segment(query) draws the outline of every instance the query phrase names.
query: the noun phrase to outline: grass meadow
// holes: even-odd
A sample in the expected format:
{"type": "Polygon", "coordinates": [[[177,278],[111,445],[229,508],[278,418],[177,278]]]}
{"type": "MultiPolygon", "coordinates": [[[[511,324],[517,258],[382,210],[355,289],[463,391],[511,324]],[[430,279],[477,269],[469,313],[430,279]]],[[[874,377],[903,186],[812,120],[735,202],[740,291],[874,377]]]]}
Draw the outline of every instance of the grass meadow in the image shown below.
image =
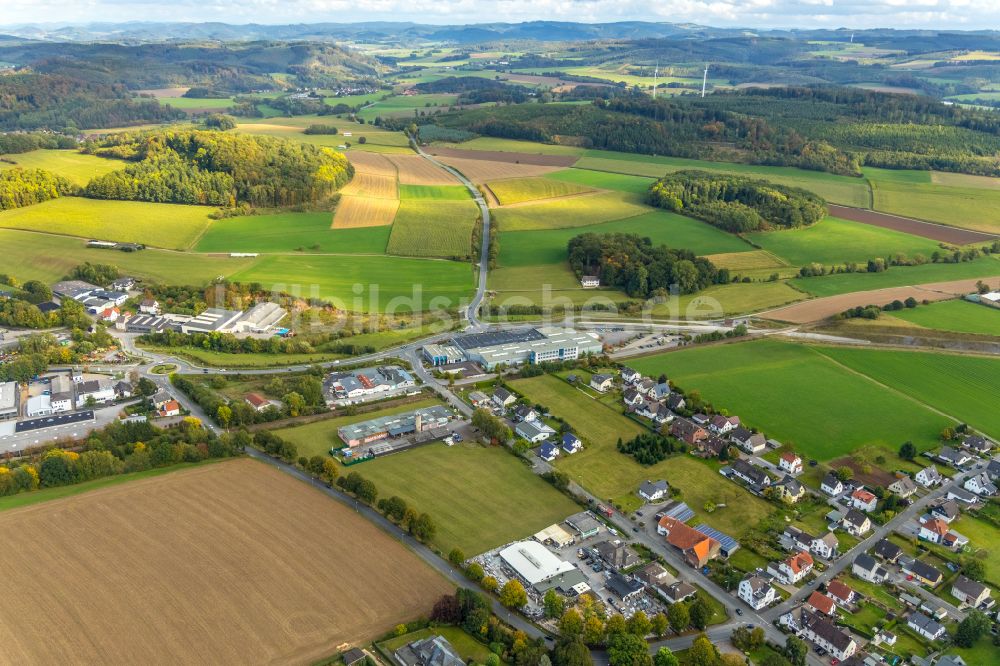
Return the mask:
{"type": "Polygon", "coordinates": [[[233,99],[229,98],[200,98],[178,97],[171,97],[167,98],[159,98],[160,105],[168,105],[174,108],[184,110],[224,110],[232,107],[235,103],[233,99]]]}
{"type": "Polygon", "coordinates": [[[819,351],[803,345],[764,340],[691,349],[636,359],[629,366],[653,377],[663,373],[686,391],[696,390],[713,405],[740,416],[744,423],[759,428],[769,436],[794,447],[799,454],[823,461],[835,459],[861,447],[876,446],[894,455],[902,441],[912,440],[921,451],[937,445],[937,437],[943,427],[950,425],[949,420],[913,400],[878,385],[828,358],[826,349],[819,351]]]}
{"type": "Polygon", "coordinates": [[[473,293],[473,280],[470,264],[451,261],[378,256],[270,255],[259,258],[249,266],[230,275],[233,280],[248,282],[260,282],[265,289],[284,291],[304,297],[327,300],[346,310],[365,312],[384,311],[390,304],[396,313],[420,311],[428,308],[432,298],[445,298],[453,307],[473,293]]]}
{"type": "Polygon", "coordinates": [[[459,95],[454,94],[418,94],[410,96],[396,96],[375,102],[374,104],[359,111],[357,115],[367,121],[373,120],[377,117],[392,117],[413,116],[416,111],[428,111],[440,108],[446,109],[455,103],[459,95]]]}
{"type": "Polygon", "coordinates": [[[525,177],[491,181],[486,184],[493,192],[499,201],[504,206],[532,201],[577,195],[592,192],[593,188],[576,183],[542,177],[525,177]]]}
{"type": "Polygon", "coordinates": [[[478,137],[467,141],[454,144],[442,144],[456,149],[488,151],[511,152],[530,154],[559,155],[581,156],[586,152],[582,148],[544,143],[492,137],[478,137]]]}
{"type": "MultiPolygon", "coordinates": [[[[865,172],[872,185],[875,210],[991,233],[1000,233],[1000,189],[977,186],[954,186],[940,182],[932,182],[931,172],[909,172],[895,173],[888,170],[866,169],[865,172]]],[[[947,183],[964,182],[948,178],[947,183]]]]}
{"type": "Polygon", "coordinates": [[[493,212],[502,231],[515,231],[551,229],[585,226],[632,217],[653,211],[653,209],[643,204],[641,196],[623,192],[609,192],[597,194],[545,201],[527,205],[499,209],[493,212]]]}
{"type": "Polygon", "coordinates": [[[1000,309],[969,302],[964,300],[951,300],[938,302],[892,313],[893,317],[930,329],[955,332],[1000,336],[1000,309]]]}
{"type": "Polygon", "coordinates": [[[43,169],[62,176],[79,186],[84,186],[93,178],[124,167],[125,163],[118,160],[104,158],[86,154],[73,150],[40,149],[24,153],[5,155],[4,159],[15,163],[0,162],[0,170],[15,167],[43,169]]]}
{"type": "Polygon", "coordinates": [[[546,176],[547,179],[557,180],[595,189],[603,189],[627,192],[644,195],[655,179],[641,176],[614,173],[572,168],[551,173],[546,176]]]}
{"type": "Polygon", "coordinates": [[[712,319],[722,316],[731,316],[757,312],[806,299],[806,295],[790,286],[786,281],[770,282],[732,283],[721,285],[713,285],[695,294],[688,294],[669,299],[666,303],[654,305],[652,312],[654,316],[662,318],[712,319]]]}
{"type": "Polygon", "coordinates": [[[874,257],[889,257],[901,254],[911,257],[919,254],[928,258],[940,246],[934,241],[893,230],[832,217],[828,217],[809,227],[788,230],[752,233],[747,235],[749,240],[792,264],[799,266],[815,263],[830,266],[852,262],[863,263],[874,257]]]}
{"type": "Polygon", "coordinates": [[[579,507],[538,476],[509,452],[497,447],[484,447],[475,443],[461,443],[451,447],[441,444],[433,444],[377,459],[352,469],[375,483],[381,497],[400,496],[417,509],[429,513],[438,527],[434,541],[444,553],[457,546],[470,556],[530,535],[577,512],[579,507]]]}
{"type": "Polygon", "coordinates": [[[909,396],[914,400],[951,416],[955,421],[967,423],[996,439],[1000,437],[1000,411],[996,410],[997,398],[1000,393],[1000,359],[989,357],[923,352],[852,349],[836,347],[818,348],[819,353],[853,370],[909,396]]]}
{"type": "Polygon", "coordinates": [[[461,202],[406,199],[401,201],[392,226],[387,248],[389,254],[408,256],[449,257],[467,257],[471,251],[472,234],[478,211],[470,197],[461,202]]]}
{"type": "Polygon", "coordinates": [[[1000,260],[992,256],[985,256],[970,262],[941,264],[927,264],[905,267],[894,267],[882,273],[849,273],[810,278],[797,278],[789,281],[796,287],[817,297],[827,296],[892,287],[915,285],[965,279],[988,278],[1000,276],[1000,260]]]}
{"type": "Polygon", "coordinates": [[[471,199],[471,195],[468,189],[462,185],[414,185],[398,184],[399,199],[443,201],[466,201],[471,199]]]}
{"type": "Polygon", "coordinates": [[[78,197],[62,197],[26,207],[0,211],[0,227],[76,236],[84,238],[139,243],[170,249],[186,249],[195,243],[211,222],[208,215],[214,209],[210,207],[140,202],[87,199],[78,197]]]}
{"type": "Polygon", "coordinates": [[[198,252],[226,253],[235,252],[289,252],[298,251],[346,254],[384,254],[391,227],[385,226],[331,229],[332,214],[328,212],[313,213],[284,213],[238,217],[214,221],[195,247],[198,252]]]}

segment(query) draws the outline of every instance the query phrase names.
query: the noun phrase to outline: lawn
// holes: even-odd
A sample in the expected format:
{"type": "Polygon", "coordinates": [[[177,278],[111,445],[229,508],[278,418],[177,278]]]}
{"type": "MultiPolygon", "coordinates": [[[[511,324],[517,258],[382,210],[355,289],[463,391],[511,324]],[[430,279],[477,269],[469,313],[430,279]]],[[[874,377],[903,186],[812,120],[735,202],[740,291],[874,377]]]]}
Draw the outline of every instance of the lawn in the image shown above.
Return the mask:
{"type": "Polygon", "coordinates": [[[0,227],[13,228],[94,239],[137,243],[172,249],[185,249],[193,245],[210,223],[208,215],[214,208],[201,206],[89,199],[78,197],[62,197],[30,206],[0,212],[0,227]]]}
{"type": "Polygon", "coordinates": [[[573,168],[548,174],[545,178],[571,183],[590,188],[599,189],[604,189],[628,192],[639,194],[645,194],[655,179],[649,177],[573,168]]]}
{"type": "Polygon", "coordinates": [[[343,309],[361,312],[383,311],[390,309],[398,313],[429,310],[432,298],[443,298],[448,307],[458,307],[461,300],[469,298],[473,290],[472,270],[468,264],[450,261],[391,257],[308,255],[270,255],[262,257],[246,268],[232,274],[230,279],[246,282],[260,282],[266,290],[280,291],[328,301],[343,309]]]}
{"type": "Polygon", "coordinates": [[[830,275],[821,277],[792,279],[791,283],[798,288],[816,296],[827,296],[892,287],[916,285],[957,280],[983,278],[1000,276],[1000,261],[990,255],[969,262],[940,264],[926,264],[915,266],[893,267],[883,273],[869,273],[865,272],[830,275]]]}
{"type": "Polygon", "coordinates": [[[172,97],[168,98],[159,98],[160,105],[168,105],[174,108],[185,110],[195,109],[200,110],[204,109],[223,110],[232,107],[235,103],[233,99],[229,98],[202,98],[180,97],[172,97]]]}
{"type": "Polygon", "coordinates": [[[937,436],[949,421],[911,400],[878,386],[840,366],[807,346],[767,340],[698,348],[635,359],[629,365],[650,377],[665,373],[677,385],[688,391],[696,390],[709,402],[741,417],[744,423],[761,429],[768,436],[795,447],[800,454],[823,461],[834,459],[863,446],[873,445],[884,448],[893,457],[903,441],[912,440],[921,451],[938,445],[937,436]]]}
{"type": "Polygon", "coordinates": [[[928,182],[903,182],[877,170],[866,170],[872,185],[875,209],[897,214],[990,233],[1000,233],[1000,190],[980,187],[957,187],[928,182]]]}
{"type": "Polygon", "coordinates": [[[850,262],[864,263],[874,257],[891,257],[901,254],[911,257],[919,254],[929,258],[934,251],[939,249],[938,244],[931,240],[888,229],[832,217],[828,217],[813,226],[797,229],[747,234],[750,241],[797,266],[818,263],[827,266],[841,265],[850,262]]]}
{"type": "Polygon", "coordinates": [[[456,201],[465,201],[471,198],[469,190],[464,185],[414,185],[398,184],[399,199],[433,200],[456,201]]]}
{"type": "Polygon", "coordinates": [[[508,205],[533,201],[576,195],[593,192],[593,188],[572,182],[541,177],[525,177],[491,181],[485,184],[495,194],[501,205],[508,205]]]}
{"type": "Polygon", "coordinates": [[[634,234],[650,238],[654,246],[663,244],[669,247],[689,249],[699,255],[752,251],[752,247],[736,236],[694,219],[663,211],[645,214],[622,220],[581,227],[527,231],[501,231],[499,264],[504,267],[519,266],[530,266],[563,263],[567,261],[567,243],[575,236],[586,233],[621,233],[634,234]]]}
{"type": "Polygon", "coordinates": [[[700,169],[762,178],[781,184],[810,190],[832,202],[858,207],[868,207],[870,203],[869,186],[865,179],[797,169],[793,167],[775,167],[668,157],[655,157],[610,151],[590,150],[574,164],[575,168],[659,178],[667,173],[685,169],[700,169]]]}
{"type": "Polygon", "coordinates": [[[16,163],[0,162],[0,170],[17,167],[43,169],[62,176],[79,186],[85,185],[93,178],[124,167],[126,163],[119,160],[109,159],[86,154],[73,150],[40,149],[24,153],[4,155],[4,160],[9,160],[16,163]]]}
{"type": "Polygon", "coordinates": [[[954,530],[969,538],[972,548],[985,550],[989,555],[982,560],[985,567],[985,581],[995,587],[1000,588],[1000,559],[995,555],[1000,547],[1000,530],[988,522],[968,513],[965,513],[951,525],[954,530]]]}
{"type": "Polygon", "coordinates": [[[473,443],[462,443],[450,447],[440,444],[433,444],[377,459],[352,468],[375,483],[381,497],[400,496],[419,511],[430,513],[438,528],[434,541],[444,553],[457,546],[470,556],[530,535],[578,511],[579,507],[534,473],[511,453],[499,447],[486,447],[473,443]]]}
{"type": "Polygon", "coordinates": [[[619,453],[616,448],[618,438],[629,439],[647,430],[641,425],[555,376],[543,376],[513,381],[510,385],[534,403],[540,403],[554,414],[566,419],[585,443],[585,449],[577,454],[560,456],[556,466],[599,498],[608,500],[628,511],[633,511],[643,504],[635,492],[644,480],[664,478],[683,492],[682,498],[698,513],[698,518],[725,532],[742,532],[743,528],[756,522],[768,513],[769,506],[734,484],[725,483],[713,468],[704,462],[680,454],[651,467],[642,466],[629,456],[619,453]],[[708,500],[727,506],[707,515],[702,509],[708,500]]]}
{"type": "Polygon", "coordinates": [[[23,281],[33,279],[49,282],[60,280],[74,267],[85,262],[114,264],[125,274],[166,284],[204,285],[221,275],[225,276],[253,265],[256,259],[220,257],[153,249],[133,253],[87,248],[83,240],[66,236],[55,236],[24,231],[0,229],[0,245],[4,252],[3,271],[16,276],[23,281]]]}
{"type": "Polygon", "coordinates": [[[930,329],[987,335],[1000,336],[1000,309],[989,307],[959,299],[959,300],[942,301],[915,308],[893,312],[892,316],[930,329]]]}
{"type": "Polygon", "coordinates": [[[623,192],[608,192],[598,194],[566,198],[495,210],[494,215],[501,230],[508,231],[552,229],[585,226],[632,217],[645,213],[652,212],[651,208],[643,204],[641,196],[623,192]]]}
{"type": "Polygon", "coordinates": [[[330,253],[383,254],[390,235],[390,226],[381,226],[331,229],[332,214],[327,212],[312,213],[285,213],[237,217],[214,221],[202,237],[195,249],[199,252],[223,253],[238,252],[287,252],[300,251],[330,253]]]}
{"type": "Polygon", "coordinates": [[[1000,438],[1000,412],[997,408],[997,397],[1000,393],[1000,358],[922,352],[852,349],[841,347],[821,347],[818,352],[903,393],[922,403],[985,432],[995,439],[1000,438]]]}
{"type": "Polygon", "coordinates": [[[392,226],[387,248],[387,253],[408,256],[449,257],[463,258],[469,256],[472,249],[472,234],[479,210],[469,197],[464,201],[452,202],[412,199],[402,199],[392,226]]]}
{"type": "Polygon", "coordinates": [[[423,629],[390,639],[376,645],[391,655],[398,649],[414,641],[436,635],[440,635],[446,638],[462,659],[469,663],[484,664],[491,653],[488,647],[474,638],[459,627],[447,626],[436,626],[432,628],[423,629]]]}

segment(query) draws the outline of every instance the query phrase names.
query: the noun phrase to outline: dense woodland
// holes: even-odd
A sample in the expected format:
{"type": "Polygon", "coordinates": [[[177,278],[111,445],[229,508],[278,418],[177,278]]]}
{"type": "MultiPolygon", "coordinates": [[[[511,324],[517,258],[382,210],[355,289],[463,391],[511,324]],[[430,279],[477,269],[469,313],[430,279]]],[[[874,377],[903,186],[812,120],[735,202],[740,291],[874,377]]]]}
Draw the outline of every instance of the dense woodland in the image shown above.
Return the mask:
{"type": "Polygon", "coordinates": [[[669,248],[664,245],[654,247],[650,239],[633,234],[607,234],[585,233],[572,238],[568,244],[569,263],[577,276],[594,275],[600,277],[602,285],[622,288],[631,297],[644,298],[652,296],[666,296],[676,289],[679,294],[694,293],[713,284],[729,283],[729,270],[718,268],[705,258],[695,256],[690,250],[669,248]]]}
{"type": "Polygon", "coordinates": [[[0,170],[0,210],[4,210],[32,205],[74,193],[77,188],[65,178],[41,169],[25,169],[17,168],[0,170]]]}
{"type": "Polygon", "coordinates": [[[435,81],[416,84],[413,88],[422,93],[459,93],[458,104],[503,103],[522,103],[526,101],[532,96],[532,92],[529,88],[519,85],[508,84],[497,80],[482,77],[470,76],[461,76],[457,77],[446,77],[435,81]]]}
{"type": "Polygon", "coordinates": [[[121,133],[85,144],[84,150],[91,154],[128,160],[133,163],[123,169],[95,178],[85,188],[85,195],[94,198],[228,206],[247,204],[252,206],[273,207],[317,204],[323,201],[352,178],[353,168],[343,155],[332,150],[276,138],[201,131],[160,131],[143,133],[121,133]]]}
{"type": "Polygon", "coordinates": [[[763,180],[696,170],[687,170],[669,174],[655,182],[650,188],[648,198],[649,204],[703,220],[724,230],[736,233],[807,226],[816,223],[826,215],[826,204],[820,197],[808,191],[776,184],[763,180]]]}

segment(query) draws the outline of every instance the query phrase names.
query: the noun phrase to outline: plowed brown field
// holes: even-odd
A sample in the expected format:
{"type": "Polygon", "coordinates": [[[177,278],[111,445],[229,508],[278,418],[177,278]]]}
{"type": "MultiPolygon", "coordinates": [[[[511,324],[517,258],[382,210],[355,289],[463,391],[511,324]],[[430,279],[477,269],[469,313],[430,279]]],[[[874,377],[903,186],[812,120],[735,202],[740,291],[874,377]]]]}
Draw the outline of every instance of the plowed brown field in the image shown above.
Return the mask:
{"type": "Polygon", "coordinates": [[[234,460],[171,473],[0,513],[0,529],[4,535],[0,566],[7,576],[0,600],[0,662],[15,664],[265,664],[310,663],[331,654],[343,643],[360,644],[384,633],[394,625],[428,612],[436,599],[451,588],[446,581],[402,545],[351,510],[272,467],[250,460],[234,460]]]}

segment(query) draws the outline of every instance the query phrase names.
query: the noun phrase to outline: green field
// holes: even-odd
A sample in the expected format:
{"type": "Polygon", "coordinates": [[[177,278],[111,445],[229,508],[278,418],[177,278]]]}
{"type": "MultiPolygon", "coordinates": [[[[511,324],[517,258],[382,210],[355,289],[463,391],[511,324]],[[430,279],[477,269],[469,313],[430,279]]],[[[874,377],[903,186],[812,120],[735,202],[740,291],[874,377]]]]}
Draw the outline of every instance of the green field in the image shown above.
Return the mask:
{"type": "Polygon", "coordinates": [[[514,389],[567,420],[585,443],[585,449],[577,454],[560,456],[556,466],[598,497],[613,502],[630,512],[643,504],[635,492],[644,480],[663,478],[682,489],[683,497],[698,514],[699,518],[724,531],[739,533],[747,526],[757,522],[769,512],[767,504],[734,485],[723,483],[715,470],[704,463],[685,456],[677,456],[650,467],[645,467],[615,449],[618,438],[628,439],[646,430],[643,426],[553,375],[545,375],[534,378],[517,380],[510,384],[514,389]],[[710,514],[703,513],[702,508],[708,499],[729,505],[710,514]]]}
{"type": "Polygon", "coordinates": [[[273,354],[269,353],[234,353],[220,352],[194,347],[166,347],[148,346],[139,344],[140,349],[166,356],[173,356],[192,361],[197,365],[221,368],[262,368],[321,363],[343,358],[344,354],[320,353],[273,354]]]}
{"type": "Polygon", "coordinates": [[[654,305],[653,315],[662,318],[709,319],[757,312],[802,300],[807,296],[801,292],[796,290],[783,281],[769,282],[733,283],[721,285],[713,285],[695,294],[689,294],[669,299],[666,303],[654,305]]]}
{"type": "Polygon", "coordinates": [[[645,213],[652,212],[653,209],[643,204],[641,196],[623,192],[609,192],[547,201],[527,205],[498,209],[493,212],[502,231],[514,231],[552,229],[585,226],[632,217],[645,213]]]}
{"type": "Polygon", "coordinates": [[[875,445],[895,454],[902,442],[912,440],[921,451],[937,445],[937,435],[950,421],[914,401],[877,385],[835,363],[818,351],[802,345],[766,340],[727,345],[697,348],[632,360],[629,365],[650,377],[663,373],[686,391],[698,390],[706,400],[739,416],[747,424],[786,444],[793,444],[800,454],[823,461],[832,460],[864,446],[875,445]]]}
{"type": "Polygon", "coordinates": [[[590,150],[574,164],[575,168],[659,178],[666,173],[686,169],[702,169],[761,178],[777,183],[810,190],[831,202],[858,207],[870,207],[869,186],[865,179],[797,169],[793,167],[777,167],[666,157],[656,157],[608,151],[590,150]]]}
{"type": "Polygon", "coordinates": [[[593,192],[592,188],[571,182],[556,180],[545,177],[527,177],[498,180],[486,183],[503,206],[532,201],[583,194],[593,192]]]}
{"type": "Polygon", "coordinates": [[[1000,336],[1000,309],[969,302],[964,300],[949,300],[892,313],[893,317],[913,323],[923,327],[938,330],[996,336],[1000,336]]]}
{"type": "Polygon", "coordinates": [[[30,206],[0,212],[0,227],[67,235],[93,239],[139,243],[171,249],[185,249],[193,245],[210,223],[208,215],[213,209],[209,207],[139,202],[89,199],[77,197],[63,197],[30,206]]]}
{"type": "Polygon", "coordinates": [[[236,104],[231,98],[209,98],[167,97],[158,99],[161,105],[168,105],[176,109],[189,110],[195,109],[200,110],[221,110],[228,109],[236,104]]]}
{"type": "Polygon", "coordinates": [[[579,511],[579,507],[539,477],[509,452],[497,447],[486,448],[474,443],[463,443],[450,447],[434,444],[377,459],[353,468],[376,484],[380,497],[400,496],[417,509],[429,513],[438,527],[434,541],[444,553],[457,546],[470,556],[530,535],[579,511]]]}
{"type": "Polygon", "coordinates": [[[1000,233],[1000,190],[980,187],[955,187],[929,182],[930,174],[925,172],[928,182],[914,182],[877,170],[866,170],[872,184],[875,209],[900,215],[991,233],[1000,233]]]}
{"type": "Polygon", "coordinates": [[[49,282],[60,280],[74,267],[85,262],[113,264],[125,274],[166,284],[204,285],[219,276],[228,276],[234,272],[248,268],[255,263],[256,259],[220,257],[152,249],[131,253],[87,248],[82,240],[64,236],[56,236],[21,231],[0,229],[0,245],[4,252],[3,271],[16,276],[23,281],[33,279],[49,282]]]}
{"type": "Polygon", "coordinates": [[[469,264],[450,261],[377,256],[269,255],[258,259],[248,267],[232,274],[230,279],[246,282],[260,282],[265,288],[328,301],[343,309],[362,312],[384,311],[389,305],[399,313],[429,309],[431,299],[440,297],[456,308],[461,299],[470,297],[473,290],[472,270],[469,264]]]}
{"type": "Polygon", "coordinates": [[[455,202],[409,199],[402,200],[393,222],[387,248],[389,254],[408,256],[447,257],[466,257],[470,255],[473,229],[476,221],[478,209],[468,197],[465,201],[455,202]]]}
{"type": "Polygon", "coordinates": [[[446,109],[457,101],[459,95],[453,94],[418,94],[410,96],[396,96],[383,100],[378,101],[358,112],[358,117],[370,121],[378,117],[393,117],[414,116],[415,112],[423,111],[429,113],[439,109],[446,109]]]}
{"type": "Polygon", "coordinates": [[[1000,358],[937,353],[856,349],[830,347],[817,350],[824,355],[880,383],[890,386],[920,402],[988,434],[995,439],[1000,438],[1000,412],[997,408],[997,397],[1000,393],[1000,358]]]}
{"type": "Polygon", "coordinates": [[[1000,276],[1000,260],[992,256],[986,256],[970,262],[941,264],[925,264],[917,266],[893,267],[883,273],[870,273],[864,272],[840,274],[809,278],[797,278],[790,281],[795,287],[816,296],[827,296],[892,287],[915,285],[966,279],[985,278],[1000,276]]]}
{"type": "Polygon", "coordinates": [[[222,253],[239,252],[288,252],[299,251],[343,254],[384,254],[391,227],[385,226],[331,229],[332,213],[315,213],[285,213],[237,217],[213,221],[195,248],[198,252],[222,253]]]}
{"type": "Polygon", "coordinates": [[[410,151],[407,138],[403,133],[390,131],[371,125],[352,122],[346,119],[322,116],[309,115],[292,117],[252,119],[241,119],[235,131],[246,133],[280,137],[319,146],[335,147],[350,142],[353,147],[376,152],[380,151],[405,153],[410,151]],[[332,124],[337,128],[339,133],[335,135],[322,134],[306,135],[302,131],[312,124],[332,124]],[[359,139],[363,136],[367,139],[364,145],[359,145],[359,139]],[[343,132],[350,132],[352,136],[344,137],[343,132]]]}
{"type": "Polygon", "coordinates": [[[589,188],[621,191],[644,195],[655,180],[648,177],[572,168],[547,174],[545,178],[571,183],[589,188]]]}
{"type": "Polygon", "coordinates": [[[529,154],[562,155],[580,156],[584,154],[584,149],[576,147],[500,138],[486,137],[478,137],[465,142],[454,144],[441,144],[457,149],[507,152],[517,152],[529,154]]]}
{"type": "Polygon", "coordinates": [[[472,197],[469,191],[464,185],[412,185],[398,184],[399,199],[435,200],[454,201],[463,201],[468,200],[472,197]]]}
{"type": "Polygon", "coordinates": [[[502,231],[500,237],[500,265],[506,267],[564,263],[567,259],[567,244],[570,239],[584,233],[629,233],[649,237],[655,245],[665,244],[669,247],[689,249],[699,255],[734,252],[751,251],[752,247],[738,237],[699,221],[662,210],[617,221],[581,227],[532,231],[502,231]]]}
{"type": "Polygon", "coordinates": [[[1000,559],[993,555],[1000,546],[1000,529],[978,517],[965,512],[953,525],[953,528],[961,534],[969,538],[972,548],[986,550],[990,555],[983,560],[986,570],[985,581],[996,587],[1000,587],[1000,559]]]}
{"type": "Polygon", "coordinates": [[[929,258],[934,251],[940,249],[937,243],[931,240],[888,229],[832,217],[827,217],[815,225],[797,229],[746,234],[750,241],[797,266],[818,263],[827,266],[840,265],[851,262],[864,263],[875,257],[891,257],[901,254],[911,257],[919,255],[929,258]]]}
{"type": "Polygon", "coordinates": [[[3,160],[11,160],[14,164],[4,161],[0,162],[0,170],[17,167],[43,169],[62,176],[79,186],[85,185],[93,178],[124,167],[124,162],[86,154],[73,150],[40,149],[25,153],[5,155],[3,160]]]}

